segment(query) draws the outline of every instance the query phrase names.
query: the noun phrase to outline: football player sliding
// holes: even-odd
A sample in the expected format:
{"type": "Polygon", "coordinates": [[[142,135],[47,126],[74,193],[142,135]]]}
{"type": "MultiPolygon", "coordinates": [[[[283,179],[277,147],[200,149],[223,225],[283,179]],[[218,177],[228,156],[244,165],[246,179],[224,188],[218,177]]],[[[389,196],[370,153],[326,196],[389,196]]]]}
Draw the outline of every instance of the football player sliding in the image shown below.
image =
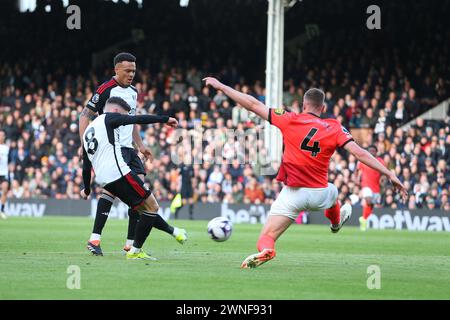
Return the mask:
{"type": "Polygon", "coordinates": [[[284,183],[282,191],[271,207],[269,215],[258,239],[257,246],[258,253],[249,256],[241,263],[241,268],[254,268],[276,257],[275,243],[278,239],[296,219],[299,212],[306,210],[310,211],[325,210],[325,215],[331,222],[330,228],[333,233],[337,233],[351,216],[352,208],[350,204],[341,205],[338,199],[338,191],[335,185],[328,182],[328,172],[329,160],[337,148],[343,148],[352,154],[361,162],[387,176],[394,186],[401,194],[404,200],[407,196],[407,191],[396,175],[385,167],[367,151],[359,146],[354,140],[349,132],[336,119],[321,119],[320,117],[325,108],[324,100],[325,94],[321,89],[311,88],[304,94],[303,105],[303,111],[299,114],[288,112],[281,108],[274,109],[268,107],[253,97],[235,90],[212,77],[208,77],[204,79],[206,85],[222,92],[241,106],[257,115],[280,129],[283,136],[284,150],[277,180],[284,183]]]}

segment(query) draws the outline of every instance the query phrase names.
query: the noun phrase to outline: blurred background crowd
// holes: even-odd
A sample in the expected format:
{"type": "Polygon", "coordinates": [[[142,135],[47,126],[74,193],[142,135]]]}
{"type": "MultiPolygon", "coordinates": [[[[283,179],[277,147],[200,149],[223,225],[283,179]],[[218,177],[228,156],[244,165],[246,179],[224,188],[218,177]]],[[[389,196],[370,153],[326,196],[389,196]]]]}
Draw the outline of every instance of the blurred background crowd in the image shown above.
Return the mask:
{"type": "MultiPolygon", "coordinates": [[[[89,51],[101,50],[116,42],[130,37],[130,30],[140,27],[148,37],[144,42],[126,44],[123,48],[137,56],[138,113],[170,115],[178,119],[183,132],[181,141],[176,131],[159,125],[141,126],[141,136],[153,152],[153,161],[146,160],[147,180],[159,201],[170,200],[187,185],[192,186],[194,202],[260,203],[271,204],[283,186],[275,180],[275,175],[261,175],[267,150],[251,135],[244,144],[229,137],[226,131],[243,132],[250,129],[260,132],[264,124],[219,92],[203,87],[201,79],[207,75],[215,75],[223,82],[264,102],[266,93],[264,85],[266,1],[237,1],[248,10],[232,10],[222,3],[210,10],[205,1],[194,2],[189,10],[161,1],[140,7],[136,4],[114,4],[90,0],[86,13],[86,28],[67,36],[70,31],[51,27],[66,18],[44,12],[44,0],[34,13],[12,13],[7,0],[0,5],[0,14],[13,14],[15,19],[6,19],[6,27],[0,25],[0,36],[4,39],[21,38],[22,47],[2,49],[0,68],[0,128],[6,133],[7,143],[10,147],[9,166],[11,184],[9,198],[78,198],[82,182],[79,149],[78,116],[97,87],[113,75],[112,62],[109,58],[94,66],[89,51]],[[135,21],[110,21],[107,12],[123,9],[135,14],[135,21]],[[185,145],[191,136],[202,136],[201,145],[185,145]],[[157,26],[150,18],[163,11],[168,13],[157,26]],[[215,26],[209,26],[203,18],[207,12],[213,15],[215,26]],[[48,24],[32,24],[45,14],[49,15],[48,24]],[[201,157],[202,164],[189,164],[193,157],[201,157]],[[25,21],[16,33],[4,33],[25,21]],[[181,166],[174,160],[175,156],[187,161],[181,166]],[[99,33],[92,33],[90,25],[94,23],[99,33]],[[41,49],[40,41],[52,44],[41,49]],[[223,150],[219,160],[214,150],[223,150]],[[249,163],[254,154],[262,156],[249,163]],[[211,36],[209,28],[218,29],[211,36]],[[106,15],[91,15],[101,11],[106,15]],[[114,25],[127,25],[119,29],[114,25]]],[[[373,129],[364,146],[375,144],[386,165],[396,173],[409,189],[409,197],[406,203],[401,202],[386,179],[381,180],[381,206],[391,208],[422,208],[450,210],[450,126],[449,115],[440,120],[424,120],[418,116],[450,97],[448,38],[450,34],[444,8],[433,6],[432,2],[419,1],[411,5],[411,12],[396,11],[395,3],[383,1],[383,29],[376,31],[353,27],[357,20],[346,8],[351,1],[329,1],[320,12],[307,0],[286,15],[286,36],[287,42],[284,81],[283,107],[292,112],[300,112],[304,92],[311,87],[319,87],[326,92],[326,117],[338,119],[348,129],[373,129]],[[296,45],[296,36],[308,24],[315,24],[315,33],[296,45]],[[408,23],[408,16],[418,11],[423,22],[420,26],[408,23]],[[293,52],[290,44],[302,48],[293,52]],[[338,20],[341,28],[333,28],[338,20]]],[[[340,189],[340,199],[358,206],[361,202],[361,189],[357,177],[356,160],[340,149],[331,160],[328,179],[340,189]]],[[[272,163],[274,171],[278,164],[272,163]]]]}

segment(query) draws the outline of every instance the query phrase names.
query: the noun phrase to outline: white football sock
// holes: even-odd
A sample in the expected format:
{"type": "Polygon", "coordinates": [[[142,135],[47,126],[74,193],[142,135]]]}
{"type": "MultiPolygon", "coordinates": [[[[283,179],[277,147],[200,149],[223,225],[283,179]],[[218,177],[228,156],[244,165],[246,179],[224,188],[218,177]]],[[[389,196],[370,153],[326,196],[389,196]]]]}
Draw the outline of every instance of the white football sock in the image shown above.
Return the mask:
{"type": "Polygon", "coordinates": [[[100,234],[92,233],[90,237],[89,241],[93,241],[97,240],[100,241],[101,237],[101,235],[100,234]]]}
{"type": "Polygon", "coordinates": [[[141,250],[141,248],[137,248],[133,246],[132,246],[129,252],[132,254],[137,253],[139,253],[141,250]]]}
{"type": "Polygon", "coordinates": [[[181,232],[179,228],[175,227],[174,226],[174,230],[172,235],[175,237],[177,237],[180,233],[181,232]]]}

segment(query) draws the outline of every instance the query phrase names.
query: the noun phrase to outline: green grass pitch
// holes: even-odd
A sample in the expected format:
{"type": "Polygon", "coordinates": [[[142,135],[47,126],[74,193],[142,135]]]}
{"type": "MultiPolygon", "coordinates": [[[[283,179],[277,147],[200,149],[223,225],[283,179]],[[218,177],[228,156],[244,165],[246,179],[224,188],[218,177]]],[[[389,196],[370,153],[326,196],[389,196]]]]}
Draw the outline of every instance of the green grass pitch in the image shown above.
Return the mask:
{"type": "Polygon", "coordinates": [[[450,299],[450,237],[448,233],[389,231],[370,230],[362,233],[356,227],[345,227],[337,234],[332,234],[326,225],[292,226],[277,242],[277,257],[259,268],[250,270],[240,270],[240,264],[246,256],[255,252],[255,243],[262,225],[235,225],[231,239],[222,243],[216,243],[209,239],[206,230],[207,221],[175,221],[176,225],[187,229],[190,239],[185,245],[180,245],[170,236],[158,230],[153,230],[144,248],[151,251],[158,261],[128,261],[120,253],[126,234],[127,221],[110,219],[103,232],[102,245],[105,255],[101,257],[90,256],[85,247],[94,220],[87,218],[63,217],[45,217],[41,218],[11,218],[0,221],[0,299],[207,299],[262,299],[450,299]],[[367,286],[369,265],[380,266],[382,288],[369,290],[367,286]],[[66,284],[69,276],[66,269],[73,264],[80,267],[81,289],[68,289],[66,284]]]}

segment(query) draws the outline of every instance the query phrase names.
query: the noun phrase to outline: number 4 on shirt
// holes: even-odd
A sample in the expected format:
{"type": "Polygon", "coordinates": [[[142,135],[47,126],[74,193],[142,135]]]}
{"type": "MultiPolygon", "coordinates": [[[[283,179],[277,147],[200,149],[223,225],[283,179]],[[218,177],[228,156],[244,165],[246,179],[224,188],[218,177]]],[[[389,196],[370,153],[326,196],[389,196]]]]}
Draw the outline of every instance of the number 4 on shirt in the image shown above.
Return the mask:
{"type": "Polygon", "coordinates": [[[318,141],[314,141],[312,146],[308,145],[315,134],[317,133],[318,129],[316,128],[312,128],[307,135],[303,140],[301,144],[300,149],[311,152],[311,156],[316,157],[320,151],[319,143],[318,141]]]}

